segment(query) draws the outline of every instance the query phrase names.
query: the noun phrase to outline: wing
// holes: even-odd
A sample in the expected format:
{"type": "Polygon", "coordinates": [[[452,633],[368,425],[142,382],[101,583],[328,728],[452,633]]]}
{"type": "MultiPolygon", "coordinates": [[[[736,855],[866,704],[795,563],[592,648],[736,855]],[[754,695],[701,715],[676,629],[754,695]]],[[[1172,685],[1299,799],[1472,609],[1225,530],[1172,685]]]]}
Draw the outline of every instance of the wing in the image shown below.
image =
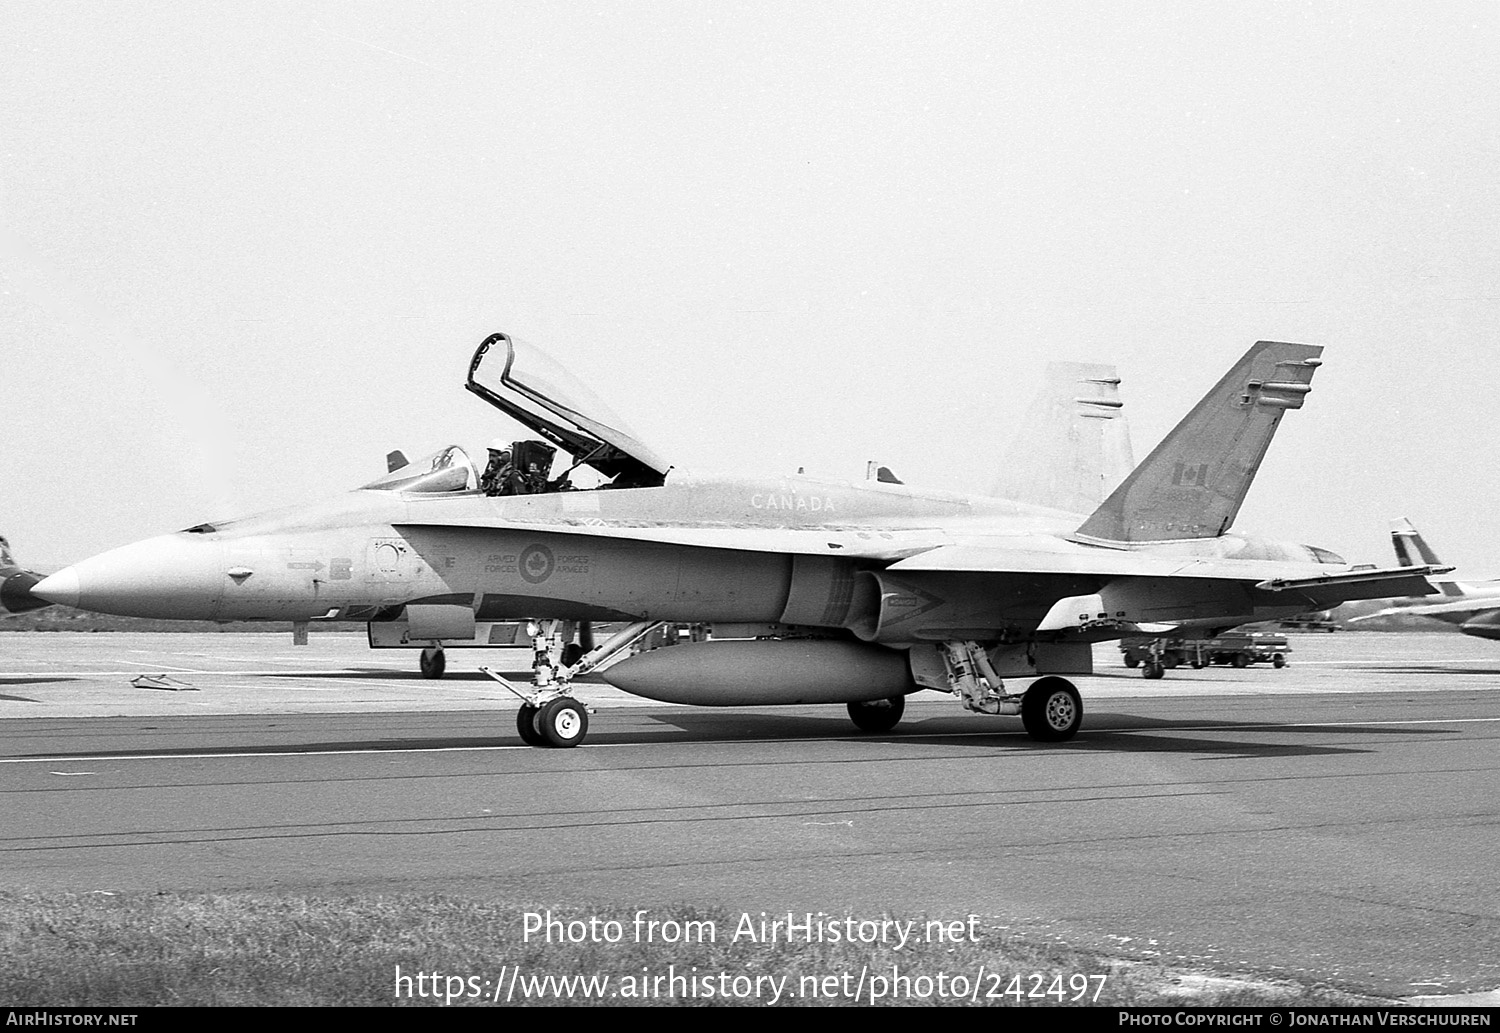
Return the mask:
{"type": "Polygon", "coordinates": [[[961,544],[936,548],[892,565],[891,569],[901,571],[962,571],[980,573],[1054,573],[1122,577],[1169,577],[1244,581],[1263,591],[1312,593],[1321,589],[1336,590],[1341,599],[1387,597],[1395,590],[1414,595],[1434,594],[1425,576],[1445,572],[1451,567],[1356,568],[1332,573],[1322,564],[1292,564],[1284,561],[1219,559],[1098,549],[1051,550],[1044,552],[1033,547],[1021,550],[961,544]],[[1371,594],[1346,595],[1356,585],[1371,594]]]}

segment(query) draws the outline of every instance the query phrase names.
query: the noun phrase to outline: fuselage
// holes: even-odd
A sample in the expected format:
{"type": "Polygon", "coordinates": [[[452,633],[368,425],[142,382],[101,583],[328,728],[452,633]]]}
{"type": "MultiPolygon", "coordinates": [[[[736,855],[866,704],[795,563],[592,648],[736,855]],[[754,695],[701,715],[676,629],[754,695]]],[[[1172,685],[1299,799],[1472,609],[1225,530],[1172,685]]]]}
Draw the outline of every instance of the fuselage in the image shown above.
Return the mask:
{"type": "MultiPolygon", "coordinates": [[[[1085,567],[1100,548],[1067,540],[1084,517],[995,499],[873,482],[853,483],[798,477],[756,480],[675,474],[665,486],[492,497],[473,491],[417,492],[361,489],[323,503],[203,525],[129,545],[83,561],[46,580],[45,597],[98,611],[146,617],[215,620],[389,619],[409,604],[470,606],[478,619],[527,618],[768,622],[829,627],[851,627],[864,592],[859,575],[942,545],[984,543],[1085,567]]],[[[1327,572],[1332,556],[1304,546],[1228,534],[1218,538],[1137,546],[1131,550],[1170,557],[1227,559],[1287,571],[1327,572]]],[[[1098,576],[1052,574],[1003,593],[982,593],[964,604],[980,628],[1025,630],[1056,598],[1098,590],[1098,576]]],[[[1245,616],[1306,610],[1305,600],[1247,591],[1245,616]]],[[[926,576],[940,593],[967,592],[963,574],[926,576]]]]}

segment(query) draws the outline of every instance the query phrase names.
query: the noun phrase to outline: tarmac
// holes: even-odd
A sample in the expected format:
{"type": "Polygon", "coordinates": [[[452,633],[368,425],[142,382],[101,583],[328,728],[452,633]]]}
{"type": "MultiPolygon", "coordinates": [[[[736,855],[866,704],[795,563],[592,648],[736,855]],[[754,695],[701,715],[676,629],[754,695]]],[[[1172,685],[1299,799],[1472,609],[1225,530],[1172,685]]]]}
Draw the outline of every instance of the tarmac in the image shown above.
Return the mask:
{"type": "MultiPolygon", "coordinates": [[[[0,634],[0,718],[35,717],[141,716],[180,713],[241,714],[466,710],[491,704],[514,704],[515,696],[478,670],[485,665],[524,683],[529,676],[531,653],[525,648],[448,650],[446,677],[430,681],[417,674],[417,650],[370,650],[362,633],[312,634],[306,646],[295,646],[283,635],[222,633],[38,632],[0,634]],[[168,676],[181,690],[139,688],[133,682],[143,676],[168,676]]],[[[1154,682],[1125,667],[1115,643],[1096,645],[1094,676],[1073,678],[1085,700],[1213,695],[1415,692],[1453,689],[1455,684],[1500,689],[1500,645],[1458,634],[1337,633],[1292,635],[1288,668],[1176,668],[1154,682]]],[[[589,677],[577,684],[577,696],[593,707],[668,706],[634,697],[589,677]]]]}
{"type": "Polygon", "coordinates": [[[479,671],[482,663],[525,680],[529,650],[450,651],[446,678],[420,678],[414,651],[370,651],[360,634],[314,634],[304,647],[275,634],[0,633],[0,768],[4,773],[0,890],[88,892],[450,893],[547,904],[692,902],[773,911],[952,916],[975,914],[1008,933],[1210,972],[1255,973],[1334,985],[1417,1004],[1500,1006],[1500,876],[1494,865],[1500,720],[1500,644],[1453,634],[1294,634],[1289,667],[1174,669],[1155,682],[1124,666],[1114,645],[1097,646],[1095,674],[1076,679],[1087,713],[1077,739],[1057,746],[1028,741],[1015,719],[970,716],[942,693],[917,693],[894,733],[858,735],[840,707],[691,708],[637,699],[593,681],[577,689],[595,711],[586,743],[571,751],[524,748],[514,732],[515,696],[479,671]],[[143,676],[180,690],[137,687],[143,676]]]}

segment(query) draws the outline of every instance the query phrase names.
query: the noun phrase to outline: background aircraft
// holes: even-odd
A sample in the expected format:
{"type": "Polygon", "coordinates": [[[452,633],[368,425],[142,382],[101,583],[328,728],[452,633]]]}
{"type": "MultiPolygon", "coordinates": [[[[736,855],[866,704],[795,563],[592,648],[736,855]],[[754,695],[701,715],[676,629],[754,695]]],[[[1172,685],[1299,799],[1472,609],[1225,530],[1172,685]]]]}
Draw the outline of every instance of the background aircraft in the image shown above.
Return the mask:
{"type": "MultiPolygon", "coordinates": [[[[1440,580],[1435,582],[1442,600],[1431,600],[1420,596],[1389,600],[1391,605],[1375,612],[1352,618],[1350,623],[1398,614],[1407,614],[1429,618],[1456,625],[1463,633],[1482,638],[1500,640],[1500,580],[1472,581],[1440,580]]],[[[1403,566],[1416,566],[1418,560],[1431,567],[1440,563],[1435,554],[1409,520],[1403,517],[1391,521],[1391,538],[1398,561],[1403,566]]]]}
{"type": "MultiPolygon", "coordinates": [[[[1304,404],[1321,348],[1261,341],[1243,356],[1157,448],[1090,512],[871,481],[848,483],[797,476],[769,480],[687,474],[643,442],[616,414],[539,349],[495,333],[473,355],[466,387],[544,439],[516,443],[515,458],[549,473],[557,449],[573,461],[535,493],[489,497],[479,490],[479,471],[458,445],[423,457],[329,503],[195,526],[93,557],[46,578],[33,592],[52,601],[139,616],[306,621],[334,617],[404,625],[406,638],[433,643],[471,638],[479,621],[526,616],[536,624],[534,679],[516,719],[527,742],[575,746],[587,732],[587,711],[569,692],[570,679],[593,669],[624,690],[664,701],[706,705],[845,703],[860,728],[886,731],[899,720],[905,695],[924,687],[953,693],[972,712],[1019,715],[1031,737],[1049,742],[1070,739],[1082,722],[1082,699],[1064,675],[1092,672],[1092,642],[1169,626],[1223,628],[1361,598],[1430,593],[1423,568],[1353,568],[1327,550],[1228,531],[1284,413],[1304,404]],[[631,654],[631,647],[675,623],[707,627],[709,640],[631,654]],[[620,621],[621,630],[574,662],[563,656],[584,622],[620,621]],[[1037,678],[1022,695],[1006,691],[1005,678],[1037,678]]],[[[1110,377],[1078,397],[1105,422],[1118,407],[1110,377]]],[[[1064,477],[1051,491],[1092,501],[1105,490],[1064,477]]]]}
{"type": "Polygon", "coordinates": [[[48,601],[32,594],[31,588],[42,580],[43,575],[23,569],[14,559],[8,541],[0,536],[0,616],[31,611],[51,605],[48,601]]]}

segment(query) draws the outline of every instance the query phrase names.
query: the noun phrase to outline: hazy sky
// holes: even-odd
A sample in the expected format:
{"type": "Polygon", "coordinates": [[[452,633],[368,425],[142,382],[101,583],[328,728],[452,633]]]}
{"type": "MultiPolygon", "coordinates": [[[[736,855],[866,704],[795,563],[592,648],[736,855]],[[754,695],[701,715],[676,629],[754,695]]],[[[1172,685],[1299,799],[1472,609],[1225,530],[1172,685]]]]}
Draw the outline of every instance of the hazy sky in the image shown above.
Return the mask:
{"type": "Polygon", "coordinates": [[[1500,379],[1500,4],[1264,3],[66,3],[8,0],[0,9],[0,434],[0,526],[23,561],[48,569],[157,532],[341,492],[383,473],[385,453],[516,436],[514,426],[462,389],[469,354],[489,331],[505,330],[540,345],[584,377],[665,456],[682,467],[859,478],[874,457],[911,482],[982,492],[1051,357],[1117,363],[1140,457],[1257,338],[1327,345],[1307,408],[1289,414],[1236,526],[1325,546],[1358,561],[1390,562],[1387,520],[1406,514],[1461,573],[1500,575],[1500,472],[1492,400],[1500,379]]]}

